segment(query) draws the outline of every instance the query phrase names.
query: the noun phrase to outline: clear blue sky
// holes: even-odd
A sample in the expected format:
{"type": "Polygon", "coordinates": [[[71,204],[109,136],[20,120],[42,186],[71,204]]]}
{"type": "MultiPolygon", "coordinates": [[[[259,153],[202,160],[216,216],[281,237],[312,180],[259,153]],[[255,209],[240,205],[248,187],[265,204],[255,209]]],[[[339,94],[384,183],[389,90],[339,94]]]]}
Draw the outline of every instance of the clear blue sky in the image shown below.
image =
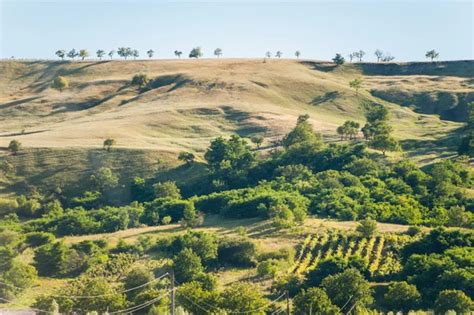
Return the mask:
{"type": "Polygon", "coordinates": [[[174,49],[182,50],[186,55],[193,46],[202,46],[206,57],[212,57],[213,48],[222,47],[225,57],[262,57],[266,51],[283,51],[285,57],[294,57],[295,50],[301,50],[303,58],[320,59],[330,59],[338,51],[345,56],[352,51],[363,48],[367,53],[367,60],[374,60],[373,51],[377,48],[390,53],[400,61],[424,60],[424,52],[433,48],[440,51],[440,60],[473,59],[473,1],[411,0],[387,1],[383,0],[363,1],[259,1],[141,1],[104,1],[80,0],[70,1],[0,0],[0,14],[1,58],[55,58],[54,52],[58,49],[85,48],[92,53],[98,49],[111,50],[124,45],[140,50],[142,57],[150,47],[157,52],[156,58],[172,58],[174,49]]]}

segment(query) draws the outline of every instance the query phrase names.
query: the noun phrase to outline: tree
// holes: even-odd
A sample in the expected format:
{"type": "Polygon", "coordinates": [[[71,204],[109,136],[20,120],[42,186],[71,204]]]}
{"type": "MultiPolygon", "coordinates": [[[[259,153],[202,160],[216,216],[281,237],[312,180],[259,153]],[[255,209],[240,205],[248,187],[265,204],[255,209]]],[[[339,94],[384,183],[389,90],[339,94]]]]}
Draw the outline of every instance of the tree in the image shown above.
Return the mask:
{"type": "Polygon", "coordinates": [[[458,314],[466,314],[470,312],[474,309],[474,303],[463,291],[457,290],[445,290],[440,292],[436,300],[434,309],[437,314],[444,314],[450,310],[454,311],[458,314]]]}
{"type": "Polygon", "coordinates": [[[101,50],[97,50],[96,53],[96,54],[99,59],[99,60],[103,60],[102,59],[105,55],[105,51],[100,49],[101,50]]]}
{"type": "Polygon", "coordinates": [[[421,298],[421,296],[417,289],[415,285],[409,284],[404,281],[401,282],[392,282],[389,286],[387,291],[384,296],[384,304],[387,310],[392,311],[401,311],[407,313],[411,310],[418,309],[421,298]]]}
{"type": "Polygon", "coordinates": [[[301,52],[300,51],[296,51],[295,54],[295,55],[298,60],[301,54],[301,52]]]}
{"type": "Polygon", "coordinates": [[[392,56],[391,57],[390,53],[385,54],[382,58],[381,61],[385,62],[389,62],[394,60],[396,58],[392,56]]]}
{"type": "Polygon", "coordinates": [[[112,59],[115,53],[115,50],[110,50],[112,51],[109,51],[108,55],[110,58],[111,59],[112,59]]]}
{"type": "Polygon", "coordinates": [[[255,137],[251,137],[252,144],[253,142],[257,147],[257,149],[260,149],[260,147],[264,140],[263,136],[253,136],[255,137]]]}
{"type": "Polygon", "coordinates": [[[136,50],[132,50],[131,54],[134,58],[135,59],[139,57],[139,51],[135,49],[136,50]]]}
{"type": "Polygon", "coordinates": [[[194,253],[192,249],[186,248],[173,258],[173,270],[177,281],[182,283],[191,281],[204,272],[204,269],[201,262],[201,258],[196,254],[194,253]]]}
{"type": "Polygon", "coordinates": [[[146,74],[142,73],[141,73],[133,76],[131,83],[132,85],[136,85],[140,87],[138,88],[142,88],[146,87],[151,80],[150,79],[146,74]]]}
{"type": "Polygon", "coordinates": [[[257,315],[265,315],[265,307],[269,303],[261,295],[258,290],[255,290],[255,286],[253,284],[245,282],[236,282],[229,287],[224,290],[221,295],[222,301],[222,308],[231,312],[248,312],[249,310],[253,310],[250,314],[257,315]]]}
{"type": "Polygon", "coordinates": [[[178,160],[183,161],[189,166],[190,165],[194,162],[195,158],[195,155],[193,153],[189,152],[180,152],[178,156],[178,160]]]}
{"type": "Polygon", "coordinates": [[[398,151],[400,148],[398,141],[387,133],[382,133],[380,134],[376,134],[370,142],[370,146],[375,149],[382,151],[383,155],[385,155],[387,151],[398,151]]]}
{"type": "Polygon", "coordinates": [[[103,192],[107,190],[115,188],[118,185],[119,181],[119,176],[113,173],[113,171],[109,168],[105,167],[101,167],[95,174],[91,175],[90,179],[95,184],[96,188],[103,192]]]}
{"type": "Polygon", "coordinates": [[[357,78],[355,79],[354,79],[349,82],[349,86],[355,90],[356,91],[356,95],[358,95],[358,91],[361,87],[363,82],[362,79],[358,78],[357,78]]]}
{"type": "Polygon", "coordinates": [[[377,62],[380,62],[383,57],[383,55],[384,55],[382,51],[378,49],[376,49],[374,53],[377,58],[377,62]]]}
{"type": "Polygon", "coordinates": [[[425,56],[426,58],[430,58],[432,62],[435,58],[436,60],[439,56],[439,54],[436,50],[432,49],[434,50],[430,50],[426,52],[425,56]]]}
{"type": "Polygon", "coordinates": [[[293,301],[294,305],[294,310],[295,314],[307,314],[330,315],[334,315],[341,314],[340,309],[332,303],[325,291],[319,288],[309,288],[307,291],[303,289],[301,292],[296,295],[293,301]]]}
{"type": "Polygon", "coordinates": [[[68,57],[74,60],[79,54],[75,49],[71,49],[67,54],[67,58],[68,57]]]}
{"type": "Polygon", "coordinates": [[[201,47],[196,47],[192,49],[189,54],[189,58],[193,58],[197,59],[203,56],[203,53],[201,47]]]}
{"type": "Polygon", "coordinates": [[[181,58],[182,52],[182,51],[175,50],[174,53],[175,56],[179,58],[181,58]]]}
{"type": "Polygon", "coordinates": [[[167,181],[163,182],[159,182],[153,185],[154,190],[155,194],[155,198],[166,198],[177,199],[181,199],[181,195],[180,190],[177,186],[175,182],[171,181],[167,181]]]}
{"type": "Polygon", "coordinates": [[[37,278],[37,273],[36,269],[32,266],[25,264],[21,262],[16,262],[14,261],[9,269],[5,272],[4,272],[2,277],[0,277],[1,280],[9,285],[12,290],[16,293],[33,285],[37,278]]]}
{"type": "Polygon", "coordinates": [[[151,59],[152,58],[154,54],[154,50],[151,49],[146,52],[149,58],[151,59]]]}
{"type": "Polygon", "coordinates": [[[84,49],[81,49],[79,53],[79,55],[82,59],[83,60],[88,57],[89,57],[89,53],[88,50],[84,49]]]}
{"type": "Polygon", "coordinates": [[[354,57],[355,57],[355,54],[353,53],[351,53],[348,55],[350,59],[350,62],[352,62],[354,57]]]}
{"type": "Polygon", "coordinates": [[[223,53],[221,48],[216,48],[214,51],[214,55],[218,57],[219,58],[223,53]]]}
{"type": "Polygon", "coordinates": [[[282,57],[283,53],[280,51],[278,51],[275,53],[275,57],[280,58],[282,57]]]}
{"type": "Polygon", "coordinates": [[[314,132],[313,126],[308,122],[309,116],[307,115],[299,115],[296,127],[285,136],[282,141],[282,145],[287,148],[292,146],[306,143],[307,144],[320,144],[322,138],[318,134],[314,132]]]}
{"type": "Polygon", "coordinates": [[[15,155],[21,150],[21,146],[22,146],[21,142],[17,140],[11,140],[8,146],[8,150],[14,155],[15,155]]]}
{"type": "Polygon", "coordinates": [[[370,305],[373,301],[372,290],[368,281],[362,276],[358,270],[352,268],[344,271],[344,272],[334,275],[329,276],[322,281],[322,286],[333,303],[341,308],[345,306],[349,297],[351,297],[351,306],[356,304],[361,307],[370,305]]]}
{"type": "Polygon", "coordinates": [[[371,237],[377,233],[377,223],[374,219],[367,218],[366,219],[359,221],[359,225],[357,226],[356,231],[360,233],[362,237],[369,238],[371,237]]]}
{"type": "Polygon", "coordinates": [[[55,54],[60,58],[63,60],[64,60],[64,59],[66,55],[66,54],[65,50],[62,49],[55,52],[55,54]]]}
{"type": "Polygon", "coordinates": [[[106,138],[108,139],[104,140],[103,145],[103,149],[109,152],[111,149],[116,143],[115,139],[110,138],[106,138]]]}
{"type": "Polygon", "coordinates": [[[267,51],[265,54],[265,55],[267,58],[271,58],[271,54],[272,55],[270,51],[267,51]]]}
{"type": "Polygon", "coordinates": [[[61,242],[50,243],[42,246],[36,249],[34,259],[34,264],[40,275],[45,276],[50,276],[54,275],[63,274],[67,272],[67,261],[68,249],[64,242],[60,241],[61,242]]]}
{"type": "Polygon", "coordinates": [[[336,131],[340,136],[341,134],[341,140],[347,139],[348,136],[350,138],[348,139],[353,139],[357,137],[357,135],[359,132],[360,125],[358,122],[347,120],[349,121],[345,121],[343,125],[338,127],[336,131]]]}
{"type": "Polygon", "coordinates": [[[150,282],[155,278],[152,272],[144,267],[137,267],[129,271],[125,277],[124,282],[124,287],[126,291],[133,288],[140,287],[140,289],[131,291],[130,290],[127,294],[131,300],[140,293],[147,289],[151,288],[150,282]]]}
{"type": "Polygon", "coordinates": [[[126,60],[128,57],[132,55],[132,49],[129,47],[120,47],[119,49],[118,47],[117,53],[118,55],[126,60]]]}
{"type": "Polygon", "coordinates": [[[333,61],[336,65],[340,65],[344,64],[345,60],[342,56],[341,54],[337,53],[336,53],[335,57],[332,59],[333,61]]]}
{"type": "Polygon", "coordinates": [[[365,52],[362,50],[360,50],[356,52],[355,55],[359,60],[359,62],[362,62],[363,57],[365,56],[365,52]]]}
{"type": "Polygon", "coordinates": [[[65,77],[61,76],[57,76],[53,81],[51,85],[51,87],[57,89],[61,92],[66,88],[68,88],[69,84],[68,80],[65,77]]]}

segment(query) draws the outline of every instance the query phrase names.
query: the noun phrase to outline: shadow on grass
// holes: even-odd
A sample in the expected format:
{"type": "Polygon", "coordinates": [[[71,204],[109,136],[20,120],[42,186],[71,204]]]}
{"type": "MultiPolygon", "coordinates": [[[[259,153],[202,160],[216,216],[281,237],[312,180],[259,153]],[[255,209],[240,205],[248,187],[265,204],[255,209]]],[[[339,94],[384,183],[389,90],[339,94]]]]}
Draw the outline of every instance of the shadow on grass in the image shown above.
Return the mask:
{"type": "Polygon", "coordinates": [[[340,96],[342,94],[338,91],[329,91],[331,92],[327,92],[323,95],[315,97],[311,102],[311,104],[316,106],[322,104],[322,103],[334,100],[340,96]]]}

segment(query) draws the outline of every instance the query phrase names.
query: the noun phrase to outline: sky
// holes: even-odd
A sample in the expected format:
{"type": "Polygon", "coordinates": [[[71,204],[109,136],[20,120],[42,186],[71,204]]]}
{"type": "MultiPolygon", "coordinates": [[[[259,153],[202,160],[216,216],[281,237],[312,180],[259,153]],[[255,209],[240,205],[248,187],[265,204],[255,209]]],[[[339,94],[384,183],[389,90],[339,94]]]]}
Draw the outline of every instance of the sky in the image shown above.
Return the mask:
{"type": "Polygon", "coordinates": [[[148,49],[154,49],[157,58],[174,58],[173,52],[180,49],[186,56],[191,48],[197,46],[203,47],[204,57],[212,58],[214,49],[218,47],[223,50],[224,57],[263,57],[268,50],[274,54],[277,50],[283,51],[283,57],[294,58],[295,51],[299,50],[304,59],[330,60],[337,52],[346,57],[350,52],[361,49],[365,51],[367,61],[375,61],[374,50],[379,49],[394,56],[396,61],[413,61],[424,60],[426,50],[435,49],[440,53],[440,60],[474,59],[473,21],[474,17],[474,0],[457,1],[453,0],[379,0],[365,1],[353,0],[337,1],[273,1],[269,0],[253,1],[214,1],[104,0],[100,1],[84,0],[43,1],[31,0],[0,0],[0,57],[55,59],[54,52],[59,49],[88,49],[93,55],[97,49],[112,50],[123,46],[138,49],[143,57],[148,49]]]}

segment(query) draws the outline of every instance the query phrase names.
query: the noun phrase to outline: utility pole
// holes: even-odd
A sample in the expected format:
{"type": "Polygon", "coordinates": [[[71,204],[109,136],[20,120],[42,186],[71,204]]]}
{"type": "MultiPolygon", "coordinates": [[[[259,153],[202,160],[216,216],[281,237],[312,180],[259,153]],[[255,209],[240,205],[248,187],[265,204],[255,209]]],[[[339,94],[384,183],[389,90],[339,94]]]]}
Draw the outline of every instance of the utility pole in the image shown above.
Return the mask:
{"type": "Polygon", "coordinates": [[[287,303],[286,307],[287,305],[286,309],[287,307],[286,311],[287,315],[290,315],[290,306],[289,291],[286,291],[286,305],[287,303]]]}
{"type": "Polygon", "coordinates": [[[174,272],[171,268],[170,273],[171,290],[170,295],[170,315],[175,315],[175,281],[174,272]]]}

